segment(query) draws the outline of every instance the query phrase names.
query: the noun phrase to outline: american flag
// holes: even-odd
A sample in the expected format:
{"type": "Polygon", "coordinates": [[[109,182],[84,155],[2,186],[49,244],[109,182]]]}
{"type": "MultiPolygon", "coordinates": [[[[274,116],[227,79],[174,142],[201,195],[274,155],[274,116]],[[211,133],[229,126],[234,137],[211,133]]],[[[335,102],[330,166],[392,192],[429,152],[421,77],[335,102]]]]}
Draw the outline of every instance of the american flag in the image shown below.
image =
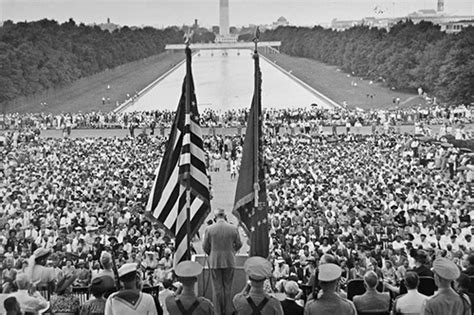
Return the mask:
{"type": "Polygon", "coordinates": [[[174,258],[175,264],[190,258],[190,249],[187,245],[196,233],[206,217],[210,209],[209,180],[207,176],[201,129],[199,122],[199,117],[191,69],[191,52],[188,46],[186,52],[186,76],[183,83],[182,92],[163,158],[148,200],[147,209],[150,215],[159,221],[166,227],[175,234],[175,245],[176,249],[174,258]],[[187,229],[187,192],[188,188],[190,193],[190,234],[187,229]]]}

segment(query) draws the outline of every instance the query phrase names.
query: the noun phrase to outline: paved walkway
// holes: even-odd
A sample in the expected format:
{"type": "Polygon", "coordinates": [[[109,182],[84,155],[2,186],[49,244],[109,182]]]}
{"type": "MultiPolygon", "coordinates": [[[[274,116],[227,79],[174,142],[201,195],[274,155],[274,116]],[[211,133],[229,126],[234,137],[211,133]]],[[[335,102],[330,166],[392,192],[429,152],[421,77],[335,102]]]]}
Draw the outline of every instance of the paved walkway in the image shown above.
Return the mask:
{"type": "MultiPolygon", "coordinates": [[[[236,225],[238,224],[237,218],[232,214],[232,210],[234,202],[237,179],[230,179],[230,172],[226,171],[225,164],[223,159],[220,164],[222,165],[219,172],[211,172],[212,192],[213,197],[211,201],[211,212],[200,230],[200,235],[203,236],[206,225],[207,227],[206,221],[214,219],[214,210],[221,208],[225,209],[229,222],[236,225]]],[[[239,253],[244,254],[248,252],[249,248],[247,241],[248,238],[241,228],[239,228],[242,242],[243,242],[243,246],[239,253]]],[[[198,253],[203,253],[202,248],[201,241],[195,242],[195,248],[198,253]]]]}

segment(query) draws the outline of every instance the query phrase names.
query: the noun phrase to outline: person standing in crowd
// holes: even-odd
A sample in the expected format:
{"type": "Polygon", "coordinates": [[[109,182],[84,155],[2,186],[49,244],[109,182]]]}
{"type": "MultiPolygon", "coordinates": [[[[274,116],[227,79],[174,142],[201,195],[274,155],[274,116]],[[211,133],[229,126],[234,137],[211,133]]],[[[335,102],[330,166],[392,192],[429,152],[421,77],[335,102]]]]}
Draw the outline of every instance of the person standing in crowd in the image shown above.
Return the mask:
{"type": "Polygon", "coordinates": [[[428,297],[418,292],[419,278],[417,272],[410,271],[406,273],[404,280],[407,289],[407,293],[398,297],[395,301],[393,307],[393,315],[400,314],[420,314],[422,306],[428,298],[428,297]]]}
{"type": "Polygon", "coordinates": [[[22,273],[17,276],[16,281],[18,291],[13,293],[10,295],[16,298],[20,306],[22,312],[27,312],[33,314],[37,314],[48,309],[49,307],[49,302],[36,291],[30,292],[31,288],[31,284],[26,274],[22,273]]]}
{"type": "Polygon", "coordinates": [[[13,264],[14,260],[12,257],[9,257],[5,259],[5,267],[2,272],[2,292],[4,293],[8,293],[14,291],[15,286],[15,282],[17,275],[17,270],[13,268],[13,264]]]}
{"type": "Polygon", "coordinates": [[[230,162],[230,177],[231,179],[235,179],[237,175],[237,162],[235,157],[231,157],[230,162]]]}
{"type": "Polygon", "coordinates": [[[21,310],[20,305],[16,298],[14,296],[10,296],[5,299],[3,305],[5,309],[6,313],[6,315],[22,315],[23,313],[21,310]]]}
{"type": "Polygon", "coordinates": [[[471,306],[471,311],[474,315],[474,293],[470,293],[471,282],[470,278],[465,274],[461,272],[460,276],[456,280],[456,291],[461,294],[463,294],[469,297],[470,302],[471,306]]]}
{"type": "Polygon", "coordinates": [[[123,289],[109,296],[105,305],[105,315],[139,315],[143,314],[152,315],[160,315],[163,313],[158,301],[156,300],[149,294],[141,292],[138,286],[140,278],[137,263],[127,263],[120,267],[118,274],[123,289]]]}
{"type": "Polygon", "coordinates": [[[51,253],[51,249],[41,248],[37,248],[34,252],[30,259],[28,266],[30,268],[30,272],[31,282],[38,288],[47,287],[50,291],[54,288],[56,280],[56,271],[51,267],[46,267],[47,259],[51,253]]]}
{"type": "Polygon", "coordinates": [[[286,264],[284,259],[283,257],[279,257],[276,259],[276,263],[274,269],[273,275],[276,281],[283,279],[287,279],[289,275],[289,268],[288,264],[286,264]]]}
{"type": "Polygon", "coordinates": [[[306,305],[304,314],[307,315],[327,314],[338,315],[357,315],[356,309],[353,303],[336,293],[337,286],[342,273],[341,269],[338,265],[331,263],[327,263],[319,266],[318,279],[321,288],[323,292],[320,298],[309,301],[306,305]]]}
{"type": "Polygon", "coordinates": [[[304,307],[300,305],[295,301],[300,292],[298,284],[294,281],[289,280],[284,285],[284,289],[286,296],[285,300],[281,301],[282,308],[285,315],[304,315],[304,307]]]}
{"type": "Polygon", "coordinates": [[[93,277],[93,279],[97,277],[98,278],[102,278],[102,285],[106,288],[105,295],[106,297],[117,290],[116,285],[117,287],[114,270],[112,270],[113,266],[113,260],[112,256],[109,252],[103,251],[100,257],[100,263],[103,268],[98,274],[93,277]]]}
{"type": "Polygon", "coordinates": [[[265,315],[284,315],[281,303],[276,299],[267,294],[264,289],[264,281],[272,276],[272,264],[267,260],[258,256],[254,256],[247,259],[244,265],[244,269],[248,277],[249,281],[240,294],[239,292],[233,299],[233,305],[238,315],[258,314],[265,315]]]}
{"type": "Polygon", "coordinates": [[[364,285],[367,291],[362,295],[354,296],[353,301],[356,308],[358,312],[388,312],[390,307],[390,296],[388,292],[382,293],[377,291],[377,287],[379,280],[377,274],[373,271],[368,271],[364,276],[364,285]]]}
{"type": "Polygon", "coordinates": [[[168,314],[195,315],[211,315],[216,314],[212,302],[203,297],[197,297],[194,287],[197,281],[197,277],[202,273],[203,267],[198,263],[190,261],[184,261],[175,266],[175,273],[178,279],[182,284],[182,290],[176,296],[170,295],[166,298],[165,303],[168,314]]]}
{"type": "Polygon", "coordinates": [[[104,277],[97,277],[92,280],[90,287],[90,292],[93,298],[84,303],[81,307],[80,315],[88,315],[103,314],[105,310],[106,299],[104,298],[104,294],[107,290],[107,284],[104,277]]]}
{"type": "Polygon", "coordinates": [[[442,257],[436,259],[433,263],[433,269],[435,282],[438,288],[437,294],[426,300],[421,311],[421,315],[441,315],[452,314],[467,315],[471,314],[471,307],[469,297],[463,294],[458,294],[452,287],[453,281],[457,279],[460,275],[460,271],[454,262],[442,257]]]}
{"type": "Polygon", "coordinates": [[[421,277],[432,277],[434,276],[432,271],[427,267],[428,261],[428,256],[425,250],[419,250],[416,252],[415,259],[415,268],[412,270],[414,271],[421,277]]]}
{"type": "Polygon", "coordinates": [[[470,254],[467,259],[468,265],[466,268],[463,272],[464,273],[469,276],[474,276],[474,254],[470,254]]]}
{"type": "Polygon", "coordinates": [[[175,291],[178,288],[174,286],[172,280],[170,279],[164,279],[162,282],[163,289],[159,291],[159,302],[163,309],[163,315],[169,315],[169,313],[166,306],[166,300],[169,296],[173,296],[175,295],[175,291]]]}
{"type": "Polygon", "coordinates": [[[215,211],[216,222],[206,228],[203,243],[203,250],[209,257],[209,266],[211,270],[211,274],[213,286],[213,301],[217,314],[233,314],[232,304],[231,289],[233,280],[235,263],[235,254],[242,246],[238,228],[227,222],[224,208],[220,208],[215,211]]]}

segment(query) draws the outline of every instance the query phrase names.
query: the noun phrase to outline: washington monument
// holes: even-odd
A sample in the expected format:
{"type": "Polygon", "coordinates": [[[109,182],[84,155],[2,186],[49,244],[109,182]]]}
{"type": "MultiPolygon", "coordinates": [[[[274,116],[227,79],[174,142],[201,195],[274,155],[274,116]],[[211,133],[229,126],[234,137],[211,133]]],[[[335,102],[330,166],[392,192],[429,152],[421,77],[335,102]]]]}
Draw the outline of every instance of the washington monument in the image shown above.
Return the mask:
{"type": "Polygon", "coordinates": [[[219,34],[224,37],[229,35],[229,0],[220,0],[219,11],[219,34]]]}

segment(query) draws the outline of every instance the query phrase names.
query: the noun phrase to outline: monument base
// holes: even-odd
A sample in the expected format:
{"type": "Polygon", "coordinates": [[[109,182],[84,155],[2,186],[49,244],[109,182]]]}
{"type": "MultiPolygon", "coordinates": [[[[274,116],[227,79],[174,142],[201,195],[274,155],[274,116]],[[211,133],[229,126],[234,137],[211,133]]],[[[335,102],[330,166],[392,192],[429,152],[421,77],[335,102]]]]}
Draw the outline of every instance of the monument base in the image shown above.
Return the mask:
{"type": "MultiPolygon", "coordinates": [[[[206,50],[227,49],[254,49],[255,45],[253,42],[216,42],[214,43],[192,43],[189,47],[193,50],[206,50]]],[[[270,42],[259,42],[258,44],[259,48],[268,47],[280,47],[282,42],[276,41],[272,41],[270,42]]],[[[166,50],[183,50],[186,46],[183,44],[167,44],[165,47],[166,50]]]]}
{"type": "Polygon", "coordinates": [[[232,35],[228,34],[230,35],[216,35],[215,42],[216,43],[236,43],[238,39],[238,36],[236,35],[232,35]]]}
{"type": "MultiPolygon", "coordinates": [[[[207,260],[207,255],[194,255],[193,260],[197,262],[203,266],[203,271],[199,277],[198,275],[197,288],[196,293],[197,291],[198,296],[202,296],[207,298],[212,301],[212,280],[210,271],[207,260]]],[[[244,268],[244,264],[248,257],[248,255],[236,255],[236,263],[231,291],[233,296],[238,293],[242,291],[247,281],[247,277],[244,268]]]]}

